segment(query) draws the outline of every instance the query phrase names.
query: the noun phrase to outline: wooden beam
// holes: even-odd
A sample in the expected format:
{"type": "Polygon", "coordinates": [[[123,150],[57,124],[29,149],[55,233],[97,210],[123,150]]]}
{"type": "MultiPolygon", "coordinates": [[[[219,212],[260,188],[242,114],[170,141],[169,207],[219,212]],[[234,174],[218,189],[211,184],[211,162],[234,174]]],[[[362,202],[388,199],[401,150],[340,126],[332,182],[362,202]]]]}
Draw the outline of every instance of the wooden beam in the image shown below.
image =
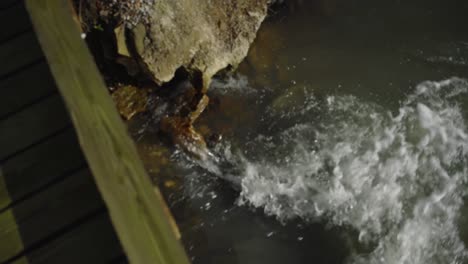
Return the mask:
{"type": "Polygon", "coordinates": [[[72,10],[68,0],[27,0],[27,7],[42,46],[48,60],[59,89],[65,101],[78,134],[79,140],[96,182],[109,210],[111,219],[126,253],[131,263],[186,264],[188,260],[180,242],[176,239],[164,210],[164,201],[155,194],[150,180],[137,153],[136,148],[127,131],[110,97],[86,44],[81,38],[79,28],[72,18],[72,10]]]}

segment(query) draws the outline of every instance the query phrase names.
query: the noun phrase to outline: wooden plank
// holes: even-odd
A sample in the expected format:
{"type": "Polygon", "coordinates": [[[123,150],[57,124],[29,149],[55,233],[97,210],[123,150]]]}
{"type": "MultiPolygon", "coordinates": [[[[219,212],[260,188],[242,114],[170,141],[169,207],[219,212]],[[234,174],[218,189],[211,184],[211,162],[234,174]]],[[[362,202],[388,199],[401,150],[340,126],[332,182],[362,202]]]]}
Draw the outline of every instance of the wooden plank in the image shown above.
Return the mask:
{"type": "Polygon", "coordinates": [[[41,264],[60,263],[75,264],[98,264],[107,263],[124,253],[117,238],[107,213],[103,213],[73,229],[69,232],[65,234],[37,249],[27,254],[30,263],[41,264]]]}
{"type": "Polygon", "coordinates": [[[128,264],[129,262],[127,257],[124,254],[114,259],[107,264],[128,264]]]}
{"type": "Polygon", "coordinates": [[[7,210],[0,215],[0,235],[2,243],[0,243],[0,262],[2,263],[7,260],[12,256],[13,256],[24,249],[24,247],[19,230],[16,224],[16,220],[13,214],[12,210],[7,210]]]}
{"type": "Polygon", "coordinates": [[[47,64],[45,60],[44,60],[9,77],[0,81],[0,89],[2,98],[2,102],[0,105],[0,119],[4,119],[5,117],[38,100],[56,91],[56,87],[47,64]]]}
{"type": "Polygon", "coordinates": [[[7,205],[11,203],[11,201],[8,189],[5,181],[4,178],[3,168],[0,165],[0,208],[2,208],[2,209],[7,205]]]}
{"type": "Polygon", "coordinates": [[[7,9],[11,8],[18,4],[19,4],[24,1],[22,0],[1,0],[0,3],[0,10],[7,9]]]}
{"type": "Polygon", "coordinates": [[[155,263],[162,264],[171,263],[182,264],[189,262],[180,242],[176,239],[164,210],[164,203],[155,193],[134,145],[111,99],[90,53],[80,35],[79,27],[73,19],[69,0],[27,0],[27,7],[39,38],[60,91],[65,100],[78,134],[80,142],[99,188],[109,210],[112,221],[122,244],[131,263],[155,263]]]}
{"type": "MultiPolygon", "coordinates": [[[[24,201],[12,208],[0,214],[0,220],[2,232],[0,232],[0,241],[7,241],[15,234],[20,233],[24,250],[28,250],[32,247],[36,247],[45,240],[48,240],[59,235],[63,229],[91,213],[100,210],[104,210],[104,204],[95,186],[92,176],[88,170],[83,170],[75,174],[52,186],[46,190],[24,201]],[[11,211],[14,215],[17,222],[8,221],[11,217],[11,211]]],[[[0,262],[7,260],[21,253],[23,250],[15,251],[11,250],[4,254],[0,255],[0,262]]]]}
{"type": "Polygon", "coordinates": [[[0,161],[17,152],[66,127],[69,123],[69,119],[62,101],[59,95],[55,95],[28,108],[5,120],[0,121],[0,161]]]}
{"type": "Polygon", "coordinates": [[[24,257],[21,257],[18,259],[13,260],[10,264],[28,264],[29,262],[27,258],[23,256],[24,257]]]}
{"type": "Polygon", "coordinates": [[[23,2],[22,2],[8,9],[0,10],[0,25],[2,25],[2,29],[0,32],[0,43],[1,43],[14,36],[24,32],[31,29],[31,23],[28,16],[23,2]]]}
{"type": "Polygon", "coordinates": [[[4,204],[0,199],[0,210],[36,192],[60,178],[80,168],[84,167],[86,163],[76,138],[73,128],[70,128],[56,136],[6,161],[2,166],[5,184],[9,194],[9,204],[4,204]]]}
{"type": "Polygon", "coordinates": [[[0,79],[11,74],[16,71],[38,60],[43,57],[42,52],[37,42],[34,32],[28,32],[15,37],[15,38],[1,44],[0,45],[0,79]]]}

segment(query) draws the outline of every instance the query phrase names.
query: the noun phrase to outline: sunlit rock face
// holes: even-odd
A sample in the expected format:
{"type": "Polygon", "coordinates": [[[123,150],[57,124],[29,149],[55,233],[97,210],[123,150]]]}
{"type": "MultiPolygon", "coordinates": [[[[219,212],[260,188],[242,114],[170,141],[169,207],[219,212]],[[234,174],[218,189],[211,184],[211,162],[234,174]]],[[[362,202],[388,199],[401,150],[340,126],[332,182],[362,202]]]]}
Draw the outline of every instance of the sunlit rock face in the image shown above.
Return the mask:
{"type": "Polygon", "coordinates": [[[199,72],[203,74],[204,88],[210,78],[219,71],[229,66],[235,66],[242,61],[247,54],[250,45],[253,41],[260,26],[266,15],[269,0],[239,0],[235,1],[225,0],[216,1],[210,0],[180,0],[176,1],[170,0],[153,1],[145,23],[140,23],[132,28],[133,38],[135,49],[140,58],[142,63],[157,83],[162,83],[170,81],[178,68],[183,67],[190,72],[199,72]]]}

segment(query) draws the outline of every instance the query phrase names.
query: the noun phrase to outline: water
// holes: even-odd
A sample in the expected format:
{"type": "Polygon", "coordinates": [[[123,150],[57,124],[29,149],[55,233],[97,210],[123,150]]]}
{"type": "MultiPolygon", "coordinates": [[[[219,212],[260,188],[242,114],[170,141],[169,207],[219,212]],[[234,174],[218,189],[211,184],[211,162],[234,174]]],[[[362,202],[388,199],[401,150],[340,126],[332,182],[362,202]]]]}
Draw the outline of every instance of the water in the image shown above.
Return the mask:
{"type": "Polygon", "coordinates": [[[160,141],[153,120],[156,114],[130,124],[143,158],[156,183],[160,185],[180,226],[185,246],[194,263],[371,263],[468,263],[468,252],[465,245],[468,241],[468,206],[465,202],[468,176],[468,34],[464,25],[468,25],[468,3],[461,1],[340,1],[304,1],[288,9],[279,9],[263,26],[247,60],[235,75],[214,81],[210,90],[211,104],[196,125],[206,134],[221,134],[224,138],[210,147],[216,159],[203,162],[195,160],[179,150],[166,148],[160,141]]]}
{"type": "Polygon", "coordinates": [[[451,99],[466,95],[468,83],[457,78],[440,82],[428,82],[420,84],[399,109],[399,113],[395,116],[378,105],[363,102],[352,96],[331,96],[326,98],[326,102],[313,113],[305,111],[303,115],[318,114],[326,120],[318,123],[303,121],[269,138],[259,137],[256,148],[264,148],[263,153],[271,153],[255,159],[244,158],[244,171],[239,175],[242,179],[240,204],[249,204],[281,219],[300,218],[309,221],[325,221],[331,225],[351,227],[359,232],[358,241],[366,244],[375,243],[376,248],[367,256],[352,256],[351,263],[447,263],[448,259],[458,264],[467,253],[458,233],[457,222],[467,187],[468,173],[466,166],[468,159],[468,133],[461,111],[451,99]],[[280,146],[270,142],[282,142],[280,146]]]}

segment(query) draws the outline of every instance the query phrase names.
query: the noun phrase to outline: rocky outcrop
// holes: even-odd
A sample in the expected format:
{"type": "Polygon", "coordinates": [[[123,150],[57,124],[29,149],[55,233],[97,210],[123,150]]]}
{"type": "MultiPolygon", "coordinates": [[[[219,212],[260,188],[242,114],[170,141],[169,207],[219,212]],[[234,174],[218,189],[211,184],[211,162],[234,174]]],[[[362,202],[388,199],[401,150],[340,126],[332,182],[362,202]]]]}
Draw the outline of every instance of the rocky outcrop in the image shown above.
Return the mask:
{"type": "Polygon", "coordinates": [[[143,65],[153,78],[159,84],[170,81],[178,68],[182,67],[191,72],[201,73],[203,88],[206,88],[211,77],[219,71],[230,66],[236,66],[244,59],[260,25],[266,15],[269,0],[196,0],[157,0],[150,3],[146,19],[130,28],[135,50],[143,65]]]}
{"type": "MultiPolygon", "coordinates": [[[[102,23],[104,35],[109,34],[113,40],[114,61],[125,66],[127,72],[139,82],[148,77],[160,86],[171,81],[178,70],[182,68],[189,79],[178,86],[177,82],[169,83],[171,96],[165,98],[170,106],[160,123],[161,130],[170,136],[174,143],[197,155],[202,159],[206,159],[210,154],[203,136],[195,130],[193,123],[208,105],[209,99],[205,93],[213,75],[226,68],[234,68],[245,58],[261,24],[265,18],[270,0],[90,0],[86,1],[75,0],[85,28],[89,31],[102,23]],[[87,12],[81,12],[82,7],[87,12]]],[[[139,90],[120,89],[113,93],[123,117],[127,119],[144,110],[145,105],[133,102],[142,98],[139,90]]]]}
{"type": "Polygon", "coordinates": [[[126,121],[130,119],[137,114],[146,111],[148,106],[148,91],[136,87],[131,85],[121,85],[116,87],[115,86],[115,91],[113,91],[111,95],[116,105],[117,110],[126,121]]]}
{"type": "MultiPolygon", "coordinates": [[[[236,67],[246,56],[260,26],[267,14],[268,7],[273,0],[123,0],[71,0],[76,2],[77,14],[85,32],[101,27],[101,23],[114,25],[119,55],[137,58],[140,66],[158,85],[171,81],[177,69],[183,68],[190,73],[195,73],[201,77],[205,89],[211,77],[219,71],[227,67],[236,67]]],[[[135,75],[133,64],[131,75],[135,75]]],[[[129,65],[128,61],[124,59],[124,64],[129,65]]]]}

